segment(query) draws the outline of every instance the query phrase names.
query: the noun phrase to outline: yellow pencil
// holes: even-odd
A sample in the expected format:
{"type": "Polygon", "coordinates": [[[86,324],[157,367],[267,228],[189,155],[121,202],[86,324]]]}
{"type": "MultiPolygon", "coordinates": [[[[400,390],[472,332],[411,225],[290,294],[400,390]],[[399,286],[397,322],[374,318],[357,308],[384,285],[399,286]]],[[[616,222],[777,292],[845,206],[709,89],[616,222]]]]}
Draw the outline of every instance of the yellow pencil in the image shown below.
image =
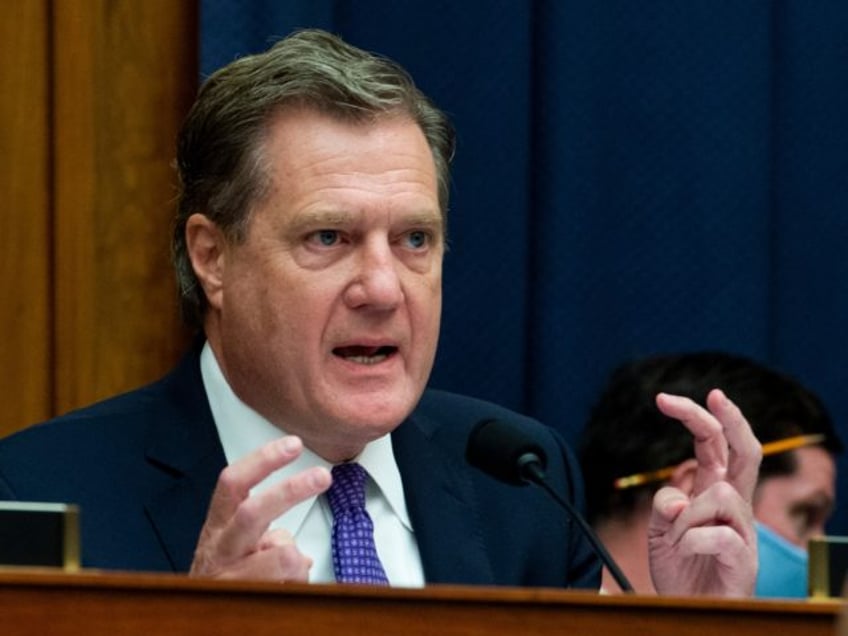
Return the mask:
{"type": "MultiPolygon", "coordinates": [[[[820,443],[825,439],[825,435],[819,434],[794,436],[762,444],[762,455],[766,456],[820,443]]],[[[666,479],[671,476],[677,466],[675,465],[651,471],[644,472],[618,478],[614,482],[614,489],[619,490],[666,479]]]]}

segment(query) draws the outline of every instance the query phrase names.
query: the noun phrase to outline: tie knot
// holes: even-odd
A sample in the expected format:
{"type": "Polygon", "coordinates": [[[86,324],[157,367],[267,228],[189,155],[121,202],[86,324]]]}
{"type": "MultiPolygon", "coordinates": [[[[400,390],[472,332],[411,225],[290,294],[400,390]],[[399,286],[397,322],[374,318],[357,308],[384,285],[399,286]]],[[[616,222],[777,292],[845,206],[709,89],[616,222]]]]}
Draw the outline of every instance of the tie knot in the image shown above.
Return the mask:
{"type": "Polygon", "coordinates": [[[355,510],[364,510],[365,504],[365,486],[367,475],[366,470],[360,465],[352,462],[337,465],[332,468],[332,483],[327,493],[329,503],[334,516],[355,510]]]}

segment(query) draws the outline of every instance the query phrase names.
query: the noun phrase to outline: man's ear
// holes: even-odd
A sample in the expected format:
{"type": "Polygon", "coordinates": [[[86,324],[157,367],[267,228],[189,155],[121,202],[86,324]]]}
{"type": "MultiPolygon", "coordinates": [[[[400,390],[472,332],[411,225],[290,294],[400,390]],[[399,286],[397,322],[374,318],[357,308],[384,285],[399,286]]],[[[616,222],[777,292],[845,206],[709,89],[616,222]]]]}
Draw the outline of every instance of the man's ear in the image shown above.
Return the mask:
{"type": "Polygon", "coordinates": [[[696,458],[690,458],[682,462],[676,467],[669,480],[668,485],[675,487],[679,489],[688,495],[691,495],[694,487],[694,482],[698,464],[696,458]]]}
{"type": "Polygon", "coordinates": [[[194,271],[202,287],[209,305],[214,308],[221,308],[226,248],[227,244],[223,233],[217,225],[206,216],[196,212],[187,219],[185,227],[187,251],[194,271]]]}

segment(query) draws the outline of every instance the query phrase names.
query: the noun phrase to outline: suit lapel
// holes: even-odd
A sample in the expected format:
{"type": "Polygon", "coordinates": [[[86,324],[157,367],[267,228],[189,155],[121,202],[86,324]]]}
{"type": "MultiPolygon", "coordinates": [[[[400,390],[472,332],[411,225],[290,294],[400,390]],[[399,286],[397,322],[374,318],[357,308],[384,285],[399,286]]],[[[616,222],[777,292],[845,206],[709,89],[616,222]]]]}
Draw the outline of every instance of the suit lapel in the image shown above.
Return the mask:
{"type": "Polygon", "coordinates": [[[480,511],[475,503],[468,469],[463,463],[457,462],[455,454],[439,444],[439,428],[433,421],[413,415],[392,434],[394,452],[402,478],[408,511],[415,533],[427,583],[493,584],[494,579],[480,530],[480,511]]]}
{"type": "Polygon", "coordinates": [[[159,480],[164,484],[145,502],[145,511],[175,571],[187,571],[190,567],[196,545],[219,473],[227,464],[203,386],[199,365],[199,345],[184,358],[180,365],[162,382],[164,396],[162,412],[151,422],[145,456],[151,469],[169,478],[159,480]]]}

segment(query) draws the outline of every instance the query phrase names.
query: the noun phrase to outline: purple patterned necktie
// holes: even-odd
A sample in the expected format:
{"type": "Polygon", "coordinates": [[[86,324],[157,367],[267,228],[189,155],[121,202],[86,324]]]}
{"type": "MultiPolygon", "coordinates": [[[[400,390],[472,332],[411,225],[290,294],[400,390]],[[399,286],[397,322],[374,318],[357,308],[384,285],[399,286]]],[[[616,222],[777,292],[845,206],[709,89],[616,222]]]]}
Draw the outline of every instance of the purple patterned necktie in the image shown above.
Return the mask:
{"type": "Polygon", "coordinates": [[[367,474],[364,468],[356,463],[344,463],[332,467],[332,485],[327,492],[327,496],[333,516],[332,541],[332,556],[336,580],[341,583],[362,583],[380,585],[388,585],[388,580],[378,556],[374,542],[372,521],[365,508],[365,489],[367,474]]]}

